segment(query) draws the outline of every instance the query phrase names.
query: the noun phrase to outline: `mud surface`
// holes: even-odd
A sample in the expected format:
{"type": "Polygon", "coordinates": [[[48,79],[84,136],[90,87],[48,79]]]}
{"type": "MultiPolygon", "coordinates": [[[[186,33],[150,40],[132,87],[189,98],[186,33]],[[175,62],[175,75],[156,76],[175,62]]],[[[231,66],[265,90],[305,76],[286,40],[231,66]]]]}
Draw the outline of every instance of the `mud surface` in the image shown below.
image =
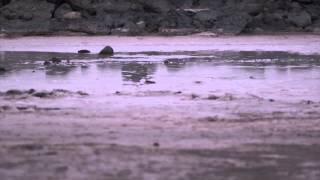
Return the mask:
{"type": "MultiPolygon", "coordinates": [[[[0,171],[1,179],[161,179],[241,179],[245,180],[256,179],[305,179],[318,180],[320,176],[320,80],[320,56],[314,53],[317,49],[318,37],[308,36],[305,41],[289,41],[273,40],[273,45],[266,46],[259,51],[256,50],[257,44],[246,44],[245,39],[230,44],[233,49],[227,46],[217,50],[214,43],[205,47],[200,46],[197,38],[186,47],[180,45],[172,46],[180,50],[162,51],[154,51],[160,43],[165,47],[171,43],[164,44],[153,39],[148,45],[146,39],[141,46],[150,47],[142,51],[119,45],[113,57],[102,57],[95,54],[100,46],[99,42],[88,40],[87,49],[94,53],[88,54],[77,54],[75,50],[64,48],[67,41],[56,44],[39,45],[40,39],[31,40],[29,47],[9,50],[17,42],[29,42],[25,38],[12,40],[10,44],[1,44],[0,66],[7,70],[0,73],[0,171]],[[41,51],[50,47],[54,47],[51,53],[41,51]],[[302,43],[309,43],[308,47],[302,48],[302,43]],[[120,47],[131,51],[119,51],[120,47]],[[272,50],[277,43],[278,51],[272,50]]],[[[222,39],[216,41],[223,43],[222,39]]]]}

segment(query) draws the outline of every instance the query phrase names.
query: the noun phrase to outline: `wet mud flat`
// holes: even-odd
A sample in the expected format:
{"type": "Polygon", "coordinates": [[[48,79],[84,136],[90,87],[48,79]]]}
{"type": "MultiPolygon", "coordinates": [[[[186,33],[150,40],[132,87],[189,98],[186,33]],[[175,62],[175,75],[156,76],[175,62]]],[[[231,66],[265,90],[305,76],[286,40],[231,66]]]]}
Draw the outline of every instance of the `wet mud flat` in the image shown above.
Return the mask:
{"type": "Polygon", "coordinates": [[[241,46],[237,49],[216,49],[212,46],[195,48],[200,46],[179,47],[177,51],[154,51],[154,47],[149,44],[145,50],[119,51],[112,57],[102,57],[93,53],[98,44],[89,42],[88,47],[92,47],[93,54],[77,54],[65,49],[53,44],[55,48],[54,52],[35,52],[35,49],[8,51],[8,45],[3,45],[0,54],[0,64],[5,70],[0,73],[0,174],[3,179],[169,179],[266,179],[309,179],[316,180],[320,178],[320,56],[314,53],[318,40],[314,37],[306,51],[298,47],[301,42],[278,45],[289,49],[258,51],[253,47],[241,46]],[[45,64],[53,58],[59,58],[60,62],[45,64]]]}

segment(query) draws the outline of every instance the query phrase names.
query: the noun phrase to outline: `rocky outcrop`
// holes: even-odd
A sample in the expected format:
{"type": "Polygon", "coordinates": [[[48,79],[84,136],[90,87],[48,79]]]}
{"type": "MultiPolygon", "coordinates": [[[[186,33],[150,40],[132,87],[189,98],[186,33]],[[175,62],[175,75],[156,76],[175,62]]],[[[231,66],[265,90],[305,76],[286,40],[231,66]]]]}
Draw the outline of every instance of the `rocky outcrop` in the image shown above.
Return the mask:
{"type": "Polygon", "coordinates": [[[0,9],[0,34],[39,35],[60,33],[82,33],[96,35],[141,35],[158,33],[168,35],[176,35],[203,32],[210,32],[218,34],[231,34],[236,35],[242,33],[296,32],[319,32],[320,10],[320,1],[312,0],[216,0],[138,0],[134,1],[130,0],[70,0],[72,5],[66,4],[62,5],[56,12],[56,17],[52,19],[50,14],[55,5],[44,0],[1,0],[0,9]]]}

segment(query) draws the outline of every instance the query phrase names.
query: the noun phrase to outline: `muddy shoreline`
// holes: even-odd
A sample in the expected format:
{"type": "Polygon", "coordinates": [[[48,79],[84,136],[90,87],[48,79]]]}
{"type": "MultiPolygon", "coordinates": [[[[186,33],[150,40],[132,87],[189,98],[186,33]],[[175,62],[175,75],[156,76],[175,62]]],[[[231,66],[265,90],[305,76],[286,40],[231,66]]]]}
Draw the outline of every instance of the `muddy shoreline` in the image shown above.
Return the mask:
{"type": "Polygon", "coordinates": [[[285,36],[246,36],[209,38],[196,36],[178,37],[28,37],[13,39],[0,39],[0,65],[8,71],[0,72],[0,174],[3,180],[38,179],[109,179],[113,180],[132,179],[160,180],[199,179],[210,180],[214,179],[267,180],[271,179],[316,180],[320,178],[320,160],[318,155],[320,151],[320,54],[320,36],[308,35],[287,35],[285,36]],[[116,53],[111,57],[100,57],[96,54],[104,45],[112,45],[116,53]],[[46,66],[44,62],[54,57],[62,60],[58,63],[46,66]],[[88,49],[93,53],[85,55],[75,53],[80,49],[88,49]]]}

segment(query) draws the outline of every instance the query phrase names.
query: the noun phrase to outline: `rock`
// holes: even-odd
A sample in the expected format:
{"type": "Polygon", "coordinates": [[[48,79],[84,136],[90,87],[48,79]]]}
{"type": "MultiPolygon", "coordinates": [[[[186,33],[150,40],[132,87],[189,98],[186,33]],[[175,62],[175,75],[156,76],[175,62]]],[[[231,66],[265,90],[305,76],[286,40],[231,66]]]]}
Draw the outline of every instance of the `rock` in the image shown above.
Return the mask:
{"type": "Polygon", "coordinates": [[[13,90],[9,90],[5,93],[6,95],[7,96],[18,96],[23,94],[24,92],[20,90],[12,89],[13,90]]]}
{"type": "Polygon", "coordinates": [[[99,55],[103,55],[112,56],[114,53],[114,51],[112,47],[111,46],[107,46],[103,48],[99,53],[99,55]]]}
{"type": "MultiPolygon", "coordinates": [[[[168,35],[183,35],[193,31],[208,31],[216,33],[220,32],[223,34],[238,34],[242,32],[255,32],[255,28],[261,28],[266,32],[279,32],[308,30],[313,31],[313,23],[320,18],[320,0],[314,0],[226,0],[135,0],[68,0],[62,7],[57,10],[57,19],[50,19],[55,0],[9,0],[2,0],[0,3],[0,22],[2,28],[7,30],[6,34],[29,35],[72,34],[109,35],[110,33],[120,35],[143,35],[147,33],[153,34],[156,33],[168,35]]],[[[4,36],[2,31],[0,36],[4,36]]]]}
{"type": "Polygon", "coordinates": [[[263,34],[264,32],[265,31],[261,28],[259,27],[255,27],[257,28],[253,29],[253,33],[258,34],[263,34]]]}
{"type": "Polygon", "coordinates": [[[320,5],[308,4],[309,5],[305,5],[305,8],[306,10],[310,15],[313,21],[314,20],[318,20],[320,17],[320,5]]]}
{"type": "Polygon", "coordinates": [[[88,50],[84,49],[80,50],[79,49],[78,54],[85,54],[92,53],[88,50]]]}
{"type": "Polygon", "coordinates": [[[27,13],[23,13],[23,14],[19,16],[19,20],[20,19],[24,21],[31,21],[33,18],[33,14],[29,12],[25,12],[27,13]]]}
{"type": "Polygon", "coordinates": [[[320,36],[320,27],[314,27],[312,31],[314,34],[319,34],[320,36]]]}
{"type": "Polygon", "coordinates": [[[293,12],[295,13],[290,13],[288,17],[289,22],[298,27],[305,27],[311,25],[311,23],[312,23],[310,14],[305,11],[304,11],[297,13],[293,12]]]}
{"type": "Polygon", "coordinates": [[[236,35],[241,33],[245,28],[250,21],[251,21],[251,17],[246,13],[234,13],[236,14],[231,14],[226,16],[222,18],[218,21],[216,26],[219,31],[219,33],[226,34],[236,35]]]}
{"type": "Polygon", "coordinates": [[[313,0],[294,0],[300,3],[303,3],[308,4],[313,3],[313,0]]]}
{"type": "Polygon", "coordinates": [[[177,36],[189,35],[191,34],[198,33],[198,31],[196,29],[192,28],[160,28],[159,30],[159,34],[163,35],[172,36],[172,35],[177,36]]]}
{"type": "Polygon", "coordinates": [[[4,6],[10,3],[12,1],[10,0],[1,0],[0,3],[0,7],[4,6]]]}
{"type": "Polygon", "coordinates": [[[58,58],[54,57],[50,59],[50,63],[51,62],[55,64],[58,64],[62,62],[62,60],[58,58]]]}
{"type": "MultiPolygon", "coordinates": [[[[127,33],[124,35],[129,35],[134,36],[142,34],[142,33],[144,29],[145,28],[140,28],[137,24],[130,21],[126,23],[124,27],[125,31],[123,32],[127,33]]],[[[145,27],[145,23],[144,25],[141,21],[140,23],[141,23],[140,25],[145,27]]]]}
{"type": "Polygon", "coordinates": [[[195,16],[194,15],[194,19],[198,20],[199,21],[207,28],[208,28],[212,27],[217,20],[220,14],[218,11],[206,10],[204,11],[197,12],[195,16]]]}
{"type": "Polygon", "coordinates": [[[63,18],[66,19],[71,19],[69,20],[77,19],[81,19],[82,17],[81,13],[80,12],[72,11],[73,12],[69,12],[63,15],[63,18]]]}
{"type": "Polygon", "coordinates": [[[47,66],[51,65],[51,62],[50,61],[46,61],[42,64],[45,66],[47,66]]]}
{"type": "Polygon", "coordinates": [[[137,11],[138,10],[143,8],[137,4],[132,4],[131,2],[127,2],[123,1],[125,2],[117,3],[108,2],[102,5],[103,7],[102,6],[103,11],[109,14],[110,13],[121,13],[126,12],[132,10],[132,9],[137,11]]]}
{"type": "Polygon", "coordinates": [[[140,21],[136,23],[137,27],[140,29],[145,29],[146,25],[146,22],[144,21],[140,21]]]}
{"type": "Polygon", "coordinates": [[[0,73],[3,73],[7,71],[5,68],[0,66],[0,73]]]}
{"type": "Polygon", "coordinates": [[[215,33],[211,32],[200,32],[202,33],[198,33],[194,34],[194,36],[207,37],[218,37],[219,35],[215,33]]]}
{"type": "Polygon", "coordinates": [[[145,84],[156,84],[156,82],[154,81],[149,80],[145,80],[145,84]]]}
{"type": "Polygon", "coordinates": [[[144,11],[154,13],[159,13],[171,11],[170,10],[175,7],[171,4],[171,2],[170,1],[162,0],[139,0],[144,10],[144,11]]]}
{"type": "Polygon", "coordinates": [[[244,3],[242,7],[241,8],[242,11],[254,16],[255,16],[262,12],[264,9],[263,3],[244,3]]]}

